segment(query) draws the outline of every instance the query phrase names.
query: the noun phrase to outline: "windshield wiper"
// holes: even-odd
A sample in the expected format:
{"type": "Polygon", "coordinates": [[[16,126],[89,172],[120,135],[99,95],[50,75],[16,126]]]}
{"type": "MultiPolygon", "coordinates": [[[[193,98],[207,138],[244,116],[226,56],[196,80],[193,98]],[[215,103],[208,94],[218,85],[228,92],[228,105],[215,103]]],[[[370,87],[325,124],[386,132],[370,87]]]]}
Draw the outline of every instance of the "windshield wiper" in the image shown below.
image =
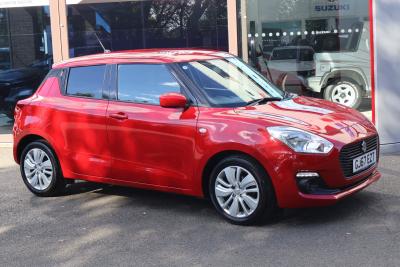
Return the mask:
{"type": "Polygon", "coordinates": [[[266,97],[264,98],[253,100],[247,103],[247,106],[251,106],[260,105],[270,102],[275,101],[280,101],[284,99],[280,97],[266,97]]]}
{"type": "Polygon", "coordinates": [[[291,93],[290,93],[286,91],[284,93],[283,100],[292,99],[296,97],[298,95],[291,93]]]}

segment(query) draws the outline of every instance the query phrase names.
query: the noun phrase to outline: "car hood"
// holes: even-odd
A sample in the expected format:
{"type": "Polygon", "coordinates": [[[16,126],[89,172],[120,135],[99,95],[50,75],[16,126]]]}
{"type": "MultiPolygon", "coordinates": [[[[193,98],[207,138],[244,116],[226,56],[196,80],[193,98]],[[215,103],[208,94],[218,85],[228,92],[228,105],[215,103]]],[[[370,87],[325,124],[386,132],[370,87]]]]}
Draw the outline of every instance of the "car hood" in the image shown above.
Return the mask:
{"type": "MultiPolygon", "coordinates": [[[[235,108],[234,110],[239,116],[249,117],[260,120],[265,120],[266,126],[277,125],[283,125],[290,126],[326,136],[331,136],[348,129],[352,131],[355,125],[360,126],[354,128],[363,128],[357,130],[365,133],[374,128],[373,124],[367,120],[367,118],[357,111],[347,107],[323,100],[307,97],[294,97],[296,98],[281,101],[273,102],[263,105],[235,108]]],[[[359,135],[359,132],[353,135],[359,135]]]]}

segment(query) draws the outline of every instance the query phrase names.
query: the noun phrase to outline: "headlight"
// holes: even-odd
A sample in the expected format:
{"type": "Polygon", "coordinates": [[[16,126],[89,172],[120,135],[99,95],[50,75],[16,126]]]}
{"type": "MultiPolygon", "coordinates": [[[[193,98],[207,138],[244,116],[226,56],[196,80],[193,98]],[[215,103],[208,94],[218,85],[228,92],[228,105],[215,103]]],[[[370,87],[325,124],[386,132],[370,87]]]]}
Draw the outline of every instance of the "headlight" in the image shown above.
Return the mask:
{"type": "Polygon", "coordinates": [[[296,152],[303,153],[326,154],[330,152],[333,148],[333,144],[327,140],[321,137],[311,133],[293,127],[278,126],[274,127],[268,127],[267,130],[274,138],[278,139],[287,145],[296,152]]]}

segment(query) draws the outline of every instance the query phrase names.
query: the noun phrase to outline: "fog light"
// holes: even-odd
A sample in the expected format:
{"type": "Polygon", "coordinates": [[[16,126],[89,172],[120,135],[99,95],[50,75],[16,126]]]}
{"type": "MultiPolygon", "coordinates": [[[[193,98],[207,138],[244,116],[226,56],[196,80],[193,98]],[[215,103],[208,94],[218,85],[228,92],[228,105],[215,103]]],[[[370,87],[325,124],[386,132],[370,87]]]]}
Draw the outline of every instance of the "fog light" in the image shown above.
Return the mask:
{"type": "Polygon", "coordinates": [[[317,190],[321,183],[320,177],[318,173],[314,172],[300,172],[296,174],[297,182],[299,189],[302,193],[311,194],[316,190],[317,190]]]}
{"type": "Polygon", "coordinates": [[[318,173],[314,172],[300,172],[296,174],[297,185],[300,191],[301,192],[305,194],[321,195],[325,195],[336,194],[340,192],[340,189],[330,188],[327,186],[322,178],[318,173]]]}
{"type": "Polygon", "coordinates": [[[296,177],[299,178],[318,178],[319,176],[319,174],[315,172],[301,172],[297,173],[296,177]]]}

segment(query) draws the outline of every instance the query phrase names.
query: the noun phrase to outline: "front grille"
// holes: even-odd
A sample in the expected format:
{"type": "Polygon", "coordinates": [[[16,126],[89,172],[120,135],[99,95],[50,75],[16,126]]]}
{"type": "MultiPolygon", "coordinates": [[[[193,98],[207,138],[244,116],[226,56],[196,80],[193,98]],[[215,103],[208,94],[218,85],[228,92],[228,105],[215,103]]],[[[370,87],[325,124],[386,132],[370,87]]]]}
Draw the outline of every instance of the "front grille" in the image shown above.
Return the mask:
{"type": "Polygon", "coordinates": [[[360,172],[353,173],[353,160],[358,157],[368,152],[372,151],[376,149],[377,151],[377,161],[379,156],[379,151],[378,147],[379,143],[379,139],[378,136],[373,136],[357,142],[346,145],[343,147],[340,153],[340,161],[343,172],[345,177],[350,177],[358,174],[366,170],[364,170],[358,171],[360,172]],[[366,152],[362,151],[362,142],[365,141],[367,145],[367,150],[366,152]]]}

